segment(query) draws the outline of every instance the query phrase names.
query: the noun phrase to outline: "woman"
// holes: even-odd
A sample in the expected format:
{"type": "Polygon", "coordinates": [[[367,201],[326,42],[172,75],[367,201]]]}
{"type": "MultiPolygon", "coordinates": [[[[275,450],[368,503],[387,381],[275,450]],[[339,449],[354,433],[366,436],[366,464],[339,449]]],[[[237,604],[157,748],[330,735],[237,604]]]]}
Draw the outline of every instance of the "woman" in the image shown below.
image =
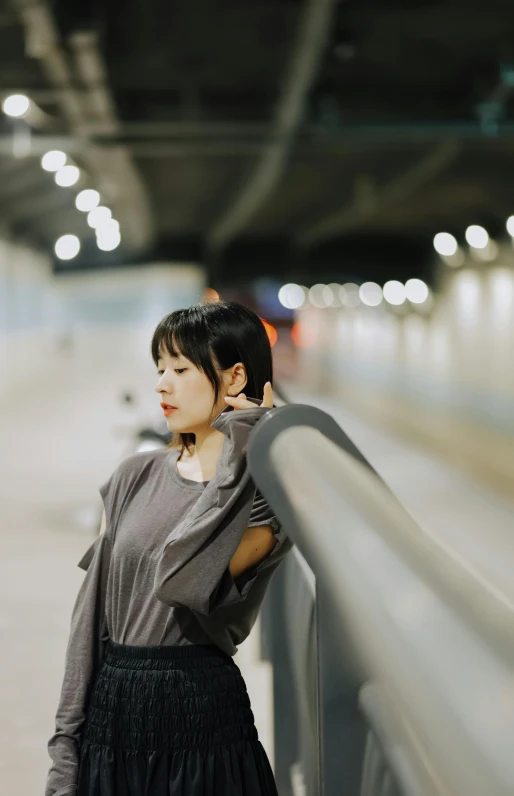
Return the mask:
{"type": "Polygon", "coordinates": [[[176,311],[162,319],[154,333],[150,349],[160,377],[155,388],[173,434],[169,448],[126,456],[99,490],[104,504],[103,530],[78,564],[87,572],[73,608],[62,690],[56,717],[56,731],[47,745],[52,762],[44,796],[274,796],[276,790],[269,762],[258,737],[244,681],[232,657],[253,626],[271,575],[292,545],[251,479],[246,462],[247,441],[252,428],[272,406],[272,356],[267,335],[258,315],[234,302],[218,302],[176,311]]]}

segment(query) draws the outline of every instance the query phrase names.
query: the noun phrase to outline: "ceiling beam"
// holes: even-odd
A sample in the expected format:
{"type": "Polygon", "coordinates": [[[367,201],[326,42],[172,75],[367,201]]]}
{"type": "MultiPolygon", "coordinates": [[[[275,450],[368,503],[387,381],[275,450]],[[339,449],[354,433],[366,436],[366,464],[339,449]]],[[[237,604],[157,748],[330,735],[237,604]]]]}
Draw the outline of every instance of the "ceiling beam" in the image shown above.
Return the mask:
{"type": "Polygon", "coordinates": [[[324,51],[337,0],[307,0],[305,6],[283,90],[276,109],[273,125],[270,131],[271,140],[265,146],[258,164],[242,189],[237,194],[228,209],[214,226],[208,237],[207,246],[208,252],[215,255],[246,227],[275,188],[283,174],[294,138],[302,122],[306,98],[317,74],[320,61],[324,51]]]}

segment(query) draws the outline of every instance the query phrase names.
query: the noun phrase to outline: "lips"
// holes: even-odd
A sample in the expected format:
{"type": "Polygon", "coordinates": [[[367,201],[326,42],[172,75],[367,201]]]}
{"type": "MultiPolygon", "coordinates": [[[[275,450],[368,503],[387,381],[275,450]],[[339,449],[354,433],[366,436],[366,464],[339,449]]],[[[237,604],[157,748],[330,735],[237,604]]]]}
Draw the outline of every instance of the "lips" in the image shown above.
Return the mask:
{"type": "Polygon", "coordinates": [[[165,403],[162,403],[160,404],[163,409],[177,409],[177,407],[170,405],[169,405],[165,403]]]}

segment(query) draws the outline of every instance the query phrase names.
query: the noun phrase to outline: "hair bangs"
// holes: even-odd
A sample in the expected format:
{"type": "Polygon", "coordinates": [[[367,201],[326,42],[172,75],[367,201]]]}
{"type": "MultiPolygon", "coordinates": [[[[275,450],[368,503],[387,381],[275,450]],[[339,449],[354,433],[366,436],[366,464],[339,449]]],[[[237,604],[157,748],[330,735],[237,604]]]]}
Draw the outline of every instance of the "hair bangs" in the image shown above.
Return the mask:
{"type": "Polygon", "coordinates": [[[210,370],[211,358],[209,343],[209,333],[204,318],[199,312],[195,312],[195,306],[187,309],[178,310],[166,316],[160,323],[154,333],[151,346],[151,354],[156,365],[162,353],[166,352],[172,357],[183,356],[189,360],[199,369],[206,373],[210,370]]]}

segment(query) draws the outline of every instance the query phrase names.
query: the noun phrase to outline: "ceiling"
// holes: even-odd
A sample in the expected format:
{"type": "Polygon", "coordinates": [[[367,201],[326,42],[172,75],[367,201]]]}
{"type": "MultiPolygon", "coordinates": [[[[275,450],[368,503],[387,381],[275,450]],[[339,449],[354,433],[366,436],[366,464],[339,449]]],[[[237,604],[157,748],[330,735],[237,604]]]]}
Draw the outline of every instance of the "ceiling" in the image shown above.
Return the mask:
{"type": "Polygon", "coordinates": [[[431,277],[433,235],[444,228],[460,238],[469,223],[482,223],[492,234],[501,235],[514,204],[509,176],[514,157],[514,18],[510,1],[492,0],[487,4],[458,0],[362,0],[358,3],[333,0],[174,0],[0,1],[0,93],[25,92],[37,108],[31,123],[0,117],[0,229],[50,251],[59,234],[74,233],[82,240],[81,254],[61,268],[103,267],[158,258],[203,259],[215,284],[267,274],[313,282],[321,279],[431,277]],[[113,252],[99,252],[84,216],[74,208],[75,188],[60,189],[40,165],[41,154],[52,148],[64,149],[83,172],[81,187],[96,187],[122,225],[122,245],[113,252]]]}

